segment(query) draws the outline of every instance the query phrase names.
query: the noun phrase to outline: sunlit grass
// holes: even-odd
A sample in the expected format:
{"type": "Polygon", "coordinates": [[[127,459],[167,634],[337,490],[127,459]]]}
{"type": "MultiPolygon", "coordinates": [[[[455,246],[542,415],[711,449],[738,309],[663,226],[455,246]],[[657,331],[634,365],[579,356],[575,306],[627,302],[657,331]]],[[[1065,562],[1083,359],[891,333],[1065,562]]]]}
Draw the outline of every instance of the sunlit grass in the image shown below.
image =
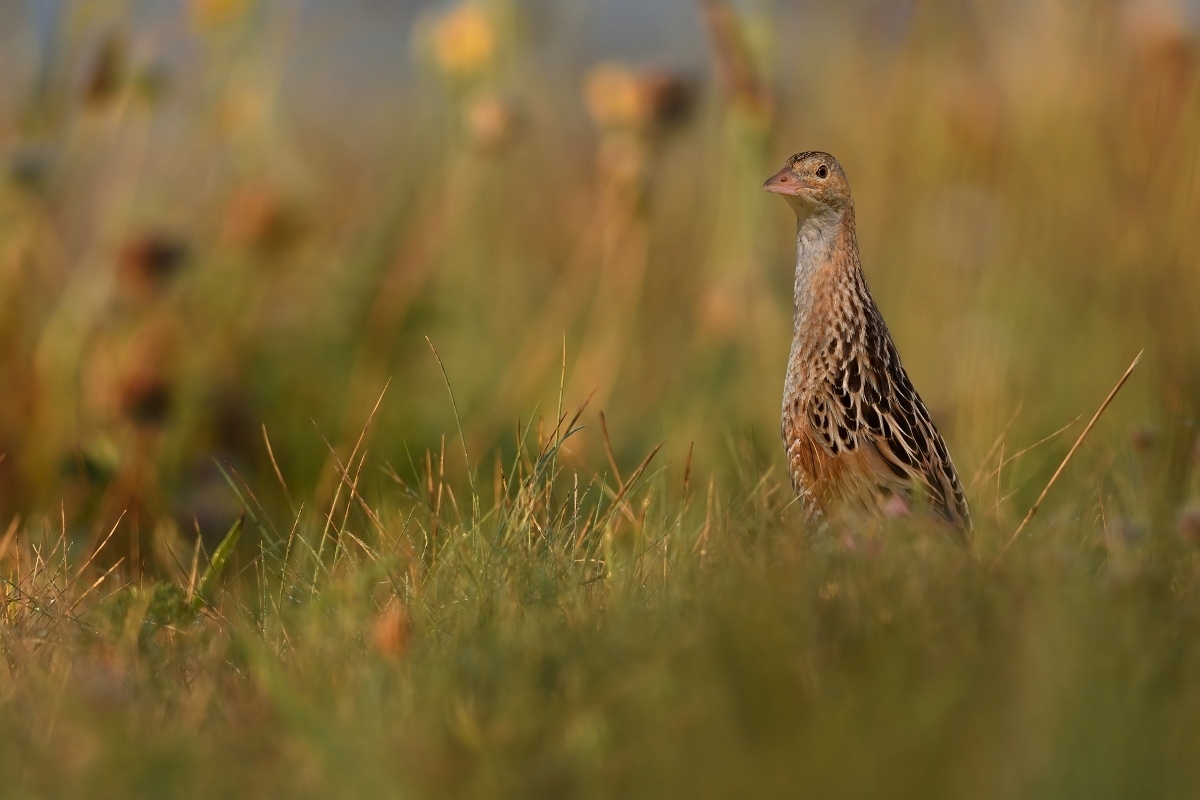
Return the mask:
{"type": "Polygon", "coordinates": [[[596,478],[558,467],[566,424],[542,443],[528,441],[488,499],[442,484],[437,453],[390,494],[402,508],[357,504],[352,458],[343,489],[349,510],[301,512],[297,524],[269,521],[249,502],[264,545],[206,601],[205,558],[172,580],[102,591],[58,565],[63,541],[53,530],[6,553],[4,727],[10,742],[0,761],[16,794],[384,793],[391,795],[661,794],[762,795],[806,791],[841,796],[1060,796],[1065,793],[1185,795],[1198,778],[1190,751],[1197,710],[1196,560],[1192,543],[1161,535],[1134,539],[1100,520],[1036,523],[1008,552],[986,523],[971,550],[916,521],[831,539],[786,522],[787,488],[769,477],[729,493],[682,483],[679,464],[596,478]]]}

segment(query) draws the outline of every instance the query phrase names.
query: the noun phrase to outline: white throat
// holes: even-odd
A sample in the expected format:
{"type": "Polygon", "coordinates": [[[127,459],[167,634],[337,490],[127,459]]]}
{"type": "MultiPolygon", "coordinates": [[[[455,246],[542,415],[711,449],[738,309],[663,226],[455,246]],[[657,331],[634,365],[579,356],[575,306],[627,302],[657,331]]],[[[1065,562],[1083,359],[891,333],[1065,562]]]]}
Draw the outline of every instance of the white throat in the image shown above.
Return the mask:
{"type": "Polygon", "coordinates": [[[837,234],[842,222],[842,215],[834,210],[824,209],[798,218],[796,244],[796,259],[794,293],[794,326],[798,331],[807,318],[812,306],[811,282],[816,273],[832,259],[837,234]]]}

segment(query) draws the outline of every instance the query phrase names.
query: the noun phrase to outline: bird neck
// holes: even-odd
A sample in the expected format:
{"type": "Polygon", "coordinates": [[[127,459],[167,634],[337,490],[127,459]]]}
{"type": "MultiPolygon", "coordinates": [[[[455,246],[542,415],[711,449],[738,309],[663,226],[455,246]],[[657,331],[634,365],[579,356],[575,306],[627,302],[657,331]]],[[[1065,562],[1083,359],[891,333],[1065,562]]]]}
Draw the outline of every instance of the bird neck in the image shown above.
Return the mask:
{"type": "Polygon", "coordinates": [[[823,209],[798,218],[796,263],[794,293],[794,332],[799,339],[803,330],[814,325],[822,327],[829,321],[823,318],[823,310],[833,310],[842,303],[835,303],[831,309],[826,301],[830,288],[838,293],[850,288],[852,296],[857,285],[863,282],[855,233],[854,210],[852,206],[839,210],[823,209]]]}

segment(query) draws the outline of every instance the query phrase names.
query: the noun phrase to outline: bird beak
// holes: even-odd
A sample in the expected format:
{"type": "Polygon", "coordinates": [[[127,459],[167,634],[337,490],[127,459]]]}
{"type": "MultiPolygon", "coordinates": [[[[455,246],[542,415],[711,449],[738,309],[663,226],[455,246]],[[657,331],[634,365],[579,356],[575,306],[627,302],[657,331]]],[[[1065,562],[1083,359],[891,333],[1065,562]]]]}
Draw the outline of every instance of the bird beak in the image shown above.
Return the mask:
{"type": "Polygon", "coordinates": [[[809,184],[798,177],[788,167],[784,167],[764,183],[763,188],[767,192],[785,195],[795,196],[799,195],[801,189],[812,188],[809,184]]]}

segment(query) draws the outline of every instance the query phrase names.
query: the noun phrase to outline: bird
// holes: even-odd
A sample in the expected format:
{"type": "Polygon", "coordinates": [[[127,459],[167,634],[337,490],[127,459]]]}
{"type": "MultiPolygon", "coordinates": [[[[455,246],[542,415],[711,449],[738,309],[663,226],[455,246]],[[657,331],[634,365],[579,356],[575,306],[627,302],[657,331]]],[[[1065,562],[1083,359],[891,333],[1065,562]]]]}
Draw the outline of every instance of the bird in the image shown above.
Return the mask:
{"type": "Polygon", "coordinates": [[[908,513],[922,496],[937,517],[964,536],[972,530],[971,515],[960,480],[943,439],[904,368],[896,346],[867,285],[861,266],[855,228],[855,208],[845,171],[837,159],[825,152],[811,151],[794,154],[762,187],[785,198],[797,218],[793,335],[784,387],[781,422],[783,441],[793,488],[810,521],[822,524],[857,513],[884,517],[908,513]]]}

